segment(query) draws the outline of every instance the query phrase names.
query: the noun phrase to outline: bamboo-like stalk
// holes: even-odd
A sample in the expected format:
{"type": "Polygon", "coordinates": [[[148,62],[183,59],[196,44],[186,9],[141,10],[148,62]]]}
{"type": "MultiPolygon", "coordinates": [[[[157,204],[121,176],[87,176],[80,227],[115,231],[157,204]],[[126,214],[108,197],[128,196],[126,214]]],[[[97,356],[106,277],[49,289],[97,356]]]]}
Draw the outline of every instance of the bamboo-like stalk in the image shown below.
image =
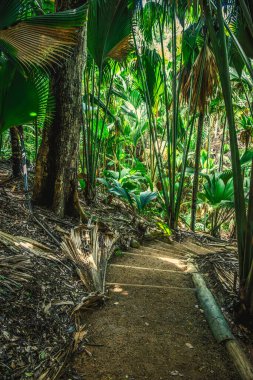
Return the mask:
{"type": "MultiPolygon", "coordinates": [[[[159,16],[158,19],[159,33],[162,55],[162,70],[164,85],[164,96],[165,112],[166,120],[167,142],[167,150],[168,158],[167,162],[168,168],[169,192],[170,196],[169,197],[170,206],[171,205],[172,185],[171,159],[171,139],[169,115],[169,106],[167,86],[168,85],[167,80],[166,68],[165,61],[165,55],[163,39],[163,29],[165,20],[165,16],[167,11],[166,6],[166,2],[163,9],[163,19],[162,26],[159,16]]],[[[171,208],[170,210],[170,214],[172,212],[171,208]]]]}
{"type": "Polygon", "coordinates": [[[193,108],[193,115],[191,121],[189,117],[190,113],[190,110],[192,106],[193,90],[192,85],[193,87],[193,75],[190,84],[190,96],[189,109],[187,125],[187,129],[189,129],[189,133],[188,140],[186,138],[186,141],[182,163],[182,167],[179,186],[177,194],[177,198],[175,208],[175,225],[177,226],[182,195],[184,182],[187,163],[188,155],[189,153],[191,140],[195,121],[199,99],[201,89],[204,70],[205,60],[205,54],[203,54],[201,59],[201,63],[198,81],[197,92],[194,103],[193,108]]]}
{"type": "Polygon", "coordinates": [[[207,287],[205,282],[202,276],[198,273],[196,268],[193,266],[190,270],[192,273],[193,281],[197,291],[197,296],[202,307],[204,311],[206,319],[213,334],[218,343],[224,343],[227,350],[232,358],[233,362],[237,369],[241,379],[246,380],[253,380],[253,368],[251,363],[243,350],[233,335],[226,320],[223,315],[221,310],[219,306],[216,302],[211,292],[207,287]]]}
{"type": "Polygon", "coordinates": [[[1,155],[3,147],[3,135],[4,134],[0,133],[0,158],[1,156],[1,155]]]}
{"type": "MultiPolygon", "coordinates": [[[[108,112],[110,101],[112,93],[113,79],[114,81],[116,66],[116,62],[115,60],[110,82],[109,89],[107,94],[106,107],[104,111],[104,115],[101,128],[100,136],[98,136],[98,140],[97,140],[95,156],[93,170],[94,173],[96,173],[97,168],[98,164],[99,156],[101,150],[101,146],[102,140],[105,124],[106,119],[108,112]]],[[[95,182],[93,185],[95,186],[95,182]]],[[[99,104],[98,107],[99,109],[99,104]]]]}
{"type": "Polygon", "coordinates": [[[191,217],[191,231],[195,231],[196,216],[197,206],[197,198],[199,179],[199,173],[200,155],[202,140],[204,121],[204,111],[201,111],[199,117],[197,136],[196,148],[195,155],[195,165],[194,172],[193,187],[192,196],[191,217]]]}
{"type": "Polygon", "coordinates": [[[251,35],[252,40],[253,38],[253,21],[249,12],[249,10],[244,0],[239,0],[239,3],[243,13],[244,17],[244,18],[246,21],[246,23],[251,35]]]}
{"type": "Polygon", "coordinates": [[[173,229],[175,226],[175,190],[176,168],[176,160],[177,138],[178,111],[178,106],[177,83],[177,58],[176,54],[177,48],[176,20],[176,4],[175,0],[173,0],[172,5],[172,81],[173,107],[172,114],[173,112],[172,125],[172,130],[171,134],[172,138],[172,165],[171,163],[172,171],[171,169],[172,180],[170,200],[170,207],[171,211],[170,224],[173,229]]]}
{"type": "Polygon", "coordinates": [[[157,162],[157,166],[160,180],[162,185],[162,191],[168,217],[170,217],[169,209],[169,205],[168,192],[167,186],[164,180],[164,175],[162,162],[161,157],[157,149],[156,143],[157,139],[156,125],[152,109],[151,101],[149,92],[147,84],[145,77],[142,61],[138,50],[135,33],[134,28],[132,32],[134,44],[137,57],[139,70],[142,84],[143,86],[146,103],[147,110],[149,122],[150,127],[151,137],[153,144],[155,156],[157,162]]]}
{"type": "Polygon", "coordinates": [[[247,224],[245,244],[244,265],[243,269],[244,273],[244,278],[246,278],[246,297],[248,305],[251,315],[253,315],[253,161],[252,159],[251,175],[248,210],[247,224]]]}
{"type": "MultiPolygon", "coordinates": [[[[246,55],[238,40],[235,35],[231,30],[231,29],[225,20],[223,20],[224,24],[225,27],[231,38],[233,43],[237,50],[239,54],[246,66],[248,70],[252,80],[253,80],[253,68],[250,60],[246,55]]],[[[213,8],[217,10],[217,8],[213,1],[211,0],[211,5],[212,3],[213,8]]]]}
{"type": "Polygon", "coordinates": [[[243,270],[244,262],[245,237],[246,225],[246,212],[242,177],[236,131],[232,98],[232,92],[229,71],[228,55],[224,27],[224,22],[222,12],[221,0],[216,0],[217,11],[215,20],[218,26],[218,33],[214,28],[213,22],[214,20],[211,14],[210,9],[208,5],[203,3],[206,17],[206,24],[208,28],[219,72],[226,110],[230,141],[232,166],[233,172],[235,199],[235,207],[237,231],[239,261],[240,273],[240,279],[243,280],[244,276],[243,270]],[[222,49],[223,54],[219,54],[222,49]]]}
{"type": "Polygon", "coordinates": [[[35,139],[35,159],[37,159],[38,150],[39,146],[39,142],[38,127],[38,122],[37,117],[36,117],[34,125],[35,139]]]}

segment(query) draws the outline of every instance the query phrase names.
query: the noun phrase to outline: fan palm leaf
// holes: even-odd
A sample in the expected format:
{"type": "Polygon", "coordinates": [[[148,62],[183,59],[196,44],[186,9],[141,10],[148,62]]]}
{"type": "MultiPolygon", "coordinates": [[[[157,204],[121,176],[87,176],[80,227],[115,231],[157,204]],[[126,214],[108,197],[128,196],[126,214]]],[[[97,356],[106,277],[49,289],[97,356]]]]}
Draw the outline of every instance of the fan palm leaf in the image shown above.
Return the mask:
{"type": "Polygon", "coordinates": [[[32,66],[46,67],[59,62],[61,58],[68,55],[69,49],[76,43],[77,31],[80,26],[83,25],[85,17],[85,6],[81,7],[75,10],[71,10],[40,16],[32,17],[32,3],[28,0],[4,0],[1,4],[0,8],[1,16],[4,15],[0,24],[0,51],[4,52],[6,56],[28,68],[32,66]]]}
{"type": "MultiPolygon", "coordinates": [[[[156,50],[152,50],[148,48],[143,48],[142,53],[142,60],[143,68],[145,73],[146,83],[150,98],[151,104],[153,108],[155,113],[157,112],[160,99],[164,92],[164,83],[162,75],[162,62],[160,57],[156,50]]],[[[143,93],[145,89],[142,89],[143,93]]]]}
{"type": "Polygon", "coordinates": [[[0,133],[13,126],[23,124],[27,124],[35,121],[36,119],[37,124],[42,125],[46,117],[47,112],[53,104],[49,95],[49,79],[44,73],[37,70],[34,70],[27,75],[16,69],[12,62],[5,58],[0,59],[0,80],[1,84],[0,91],[0,133]]]}
{"type": "Polygon", "coordinates": [[[131,33],[132,25],[131,21],[132,15],[132,10],[129,6],[128,0],[93,0],[89,6],[87,32],[88,49],[94,60],[97,66],[101,69],[107,59],[110,58],[120,61],[126,56],[131,46],[131,33]]]}

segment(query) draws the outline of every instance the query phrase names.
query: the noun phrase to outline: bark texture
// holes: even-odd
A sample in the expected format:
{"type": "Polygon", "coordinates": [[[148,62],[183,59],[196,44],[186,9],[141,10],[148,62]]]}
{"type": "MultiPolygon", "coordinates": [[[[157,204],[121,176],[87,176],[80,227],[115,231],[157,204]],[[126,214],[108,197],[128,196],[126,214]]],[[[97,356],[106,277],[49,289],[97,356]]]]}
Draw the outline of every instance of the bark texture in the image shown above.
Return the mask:
{"type": "MultiPolygon", "coordinates": [[[[77,176],[79,152],[79,147],[80,129],[83,123],[82,108],[82,83],[86,49],[85,42],[85,27],[79,31],[77,44],[70,58],[66,61],[62,67],[57,67],[52,79],[52,91],[55,99],[56,105],[55,113],[53,122],[44,128],[42,143],[40,147],[37,162],[33,199],[36,204],[47,206],[60,216],[76,214],[77,186],[77,176]]],[[[79,6],[85,2],[83,1],[63,0],[56,3],[56,11],[61,11],[79,6]]]]}
{"type": "Polygon", "coordinates": [[[13,177],[19,177],[21,174],[21,149],[19,139],[19,135],[17,127],[12,127],[10,130],[10,135],[12,154],[12,171],[13,177]]]}
{"type": "Polygon", "coordinates": [[[246,303],[248,310],[249,314],[252,319],[253,313],[253,162],[252,160],[251,175],[250,190],[249,195],[248,214],[245,249],[244,266],[244,276],[248,275],[247,276],[246,287],[246,303]]]}

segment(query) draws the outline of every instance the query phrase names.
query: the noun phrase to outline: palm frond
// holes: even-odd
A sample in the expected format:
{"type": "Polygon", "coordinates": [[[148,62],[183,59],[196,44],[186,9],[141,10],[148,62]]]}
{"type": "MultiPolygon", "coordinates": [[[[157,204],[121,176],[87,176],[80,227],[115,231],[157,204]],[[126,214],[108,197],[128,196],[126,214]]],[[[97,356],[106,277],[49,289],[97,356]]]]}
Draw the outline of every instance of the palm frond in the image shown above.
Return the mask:
{"type": "Polygon", "coordinates": [[[152,2],[147,2],[143,8],[139,13],[138,18],[138,25],[146,42],[147,43],[151,43],[153,40],[155,26],[157,25],[158,19],[162,17],[163,11],[163,6],[157,2],[156,2],[150,1],[152,2]]]}
{"type": "Polygon", "coordinates": [[[24,20],[32,14],[32,9],[33,1],[29,0],[1,0],[0,5],[0,12],[1,16],[0,23],[0,30],[8,27],[20,21],[24,20]]]}
{"type": "Polygon", "coordinates": [[[2,85],[0,89],[0,118],[1,122],[0,127],[0,133],[9,128],[16,125],[32,123],[36,120],[38,125],[42,125],[44,122],[49,109],[53,107],[53,101],[49,94],[49,80],[47,76],[38,70],[34,70],[29,73],[29,75],[24,75],[24,73],[16,69],[10,60],[2,59],[0,62],[0,77],[2,85]]]}
{"type": "Polygon", "coordinates": [[[62,58],[68,55],[71,47],[75,45],[77,36],[77,30],[84,23],[85,15],[85,8],[84,6],[74,10],[60,12],[43,16],[32,17],[24,21],[19,22],[7,28],[0,30],[0,49],[9,57],[16,62],[19,62],[23,65],[28,68],[32,66],[41,67],[46,67],[55,63],[59,63],[62,58]]]}
{"type": "Polygon", "coordinates": [[[208,100],[209,100],[213,93],[214,88],[218,81],[218,73],[216,64],[214,56],[211,50],[208,46],[204,46],[201,50],[194,63],[189,73],[184,72],[184,74],[182,77],[182,96],[184,101],[188,102],[189,98],[191,85],[193,89],[192,94],[193,94],[191,106],[195,105],[196,99],[198,92],[197,90],[200,76],[201,68],[204,58],[204,67],[199,97],[197,102],[199,110],[203,111],[208,100]]]}
{"type": "Polygon", "coordinates": [[[122,60],[126,56],[130,49],[131,45],[131,22],[132,10],[128,8],[128,0],[93,0],[90,4],[89,8],[87,33],[88,49],[95,61],[98,67],[101,69],[103,65],[108,58],[112,58],[118,61],[122,60]]]}
{"type": "MultiPolygon", "coordinates": [[[[143,67],[145,72],[145,76],[151,102],[151,104],[154,108],[156,110],[158,106],[159,101],[164,92],[164,83],[162,75],[162,63],[160,55],[155,51],[157,50],[152,50],[147,48],[143,48],[142,53],[142,59],[143,67]]],[[[144,89],[141,90],[144,91],[144,89]]]]}

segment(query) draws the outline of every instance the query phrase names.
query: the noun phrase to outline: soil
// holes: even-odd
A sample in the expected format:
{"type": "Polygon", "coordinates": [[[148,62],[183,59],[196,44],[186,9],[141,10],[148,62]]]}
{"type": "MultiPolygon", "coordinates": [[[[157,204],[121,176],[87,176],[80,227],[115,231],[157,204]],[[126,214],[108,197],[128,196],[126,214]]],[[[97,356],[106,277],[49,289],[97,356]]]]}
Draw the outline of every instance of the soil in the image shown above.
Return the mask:
{"type": "Polygon", "coordinates": [[[194,251],[201,251],[201,248],[191,243],[187,244],[174,243],[169,245],[159,241],[113,258],[108,269],[107,279],[108,293],[110,298],[103,309],[93,311],[85,318],[89,331],[88,335],[89,353],[82,353],[77,356],[75,362],[75,368],[83,380],[121,380],[125,379],[138,380],[163,380],[173,378],[196,379],[210,379],[233,380],[240,379],[223,346],[217,344],[212,336],[202,311],[198,305],[191,276],[187,271],[187,261],[194,251]]]}
{"type": "MultiPolygon", "coordinates": [[[[1,326],[0,337],[0,380],[25,379],[37,379],[51,367],[57,367],[55,357],[65,356],[72,344],[73,334],[76,330],[76,324],[70,313],[73,309],[87,293],[77,277],[74,265],[66,260],[59,248],[47,233],[38,225],[34,221],[25,204],[22,179],[14,179],[10,177],[10,165],[6,162],[0,162],[0,231],[8,234],[13,237],[13,243],[8,244],[1,235],[0,240],[0,300],[1,304],[0,315],[1,326]],[[22,246],[18,245],[18,236],[29,240],[22,246]],[[32,245],[37,242],[43,243],[45,250],[32,245]]],[[[76,221],[70,218],[63,221],[54,219],[54,215],[42,209],[37,209],[37,214],[50,231],[60,240],[61,237],[57,229],[69,229],[75,225],[76,221]]]]}
{"type": "MultiPolygon", "coordinates": [[[[44,374],[43,380],[53,379],[55,374],[62,367],[59,373],[70,363],[70,359],[73,349],[73,343],[78,333],[85,340],[86,330],[82,331],[78,318],[72,312],[89,293],[78,276],[75,264],[66,258],[58,245],[51,235],[61,243],[63,236],[68,236],[71,229],[79,225],[80,221],[73,218],[58,219],[52,212],[35,206],[33,214],[29,212],[24,194],[22,178],[11,178],[11,162],[5,161],[0,161],[0,300],[1,304],[0,313],[1,328],[0,333],[0,380],[29,379],[38,379],[44,374]],[[1,233],[9,234],[13,239],[12,243],[5,242],[1,233]],[[18,244],[19,235],[26,241],[22,245],[18,244]],[[46,250],[37,248],[36,243],[42,243],[46,250]],[[33,215],[38,219],[41,225],[35,222],[33,215]]],[[[137,218],[133,223],[132,215],[126,207],[113,203],[109,206],[101,202],[85,209],[88,218],[99,220],[102,213],[106,222],[106,228],[119,236],[117,245],[128,247],[132,238],[144,234],[143,225],[137,218]]],[[[30,189],[32,187],[32,173],[29,172],[30,189]]],[[[70,379],[75,379],[74,374],[70,371],[70,379]]]]}

